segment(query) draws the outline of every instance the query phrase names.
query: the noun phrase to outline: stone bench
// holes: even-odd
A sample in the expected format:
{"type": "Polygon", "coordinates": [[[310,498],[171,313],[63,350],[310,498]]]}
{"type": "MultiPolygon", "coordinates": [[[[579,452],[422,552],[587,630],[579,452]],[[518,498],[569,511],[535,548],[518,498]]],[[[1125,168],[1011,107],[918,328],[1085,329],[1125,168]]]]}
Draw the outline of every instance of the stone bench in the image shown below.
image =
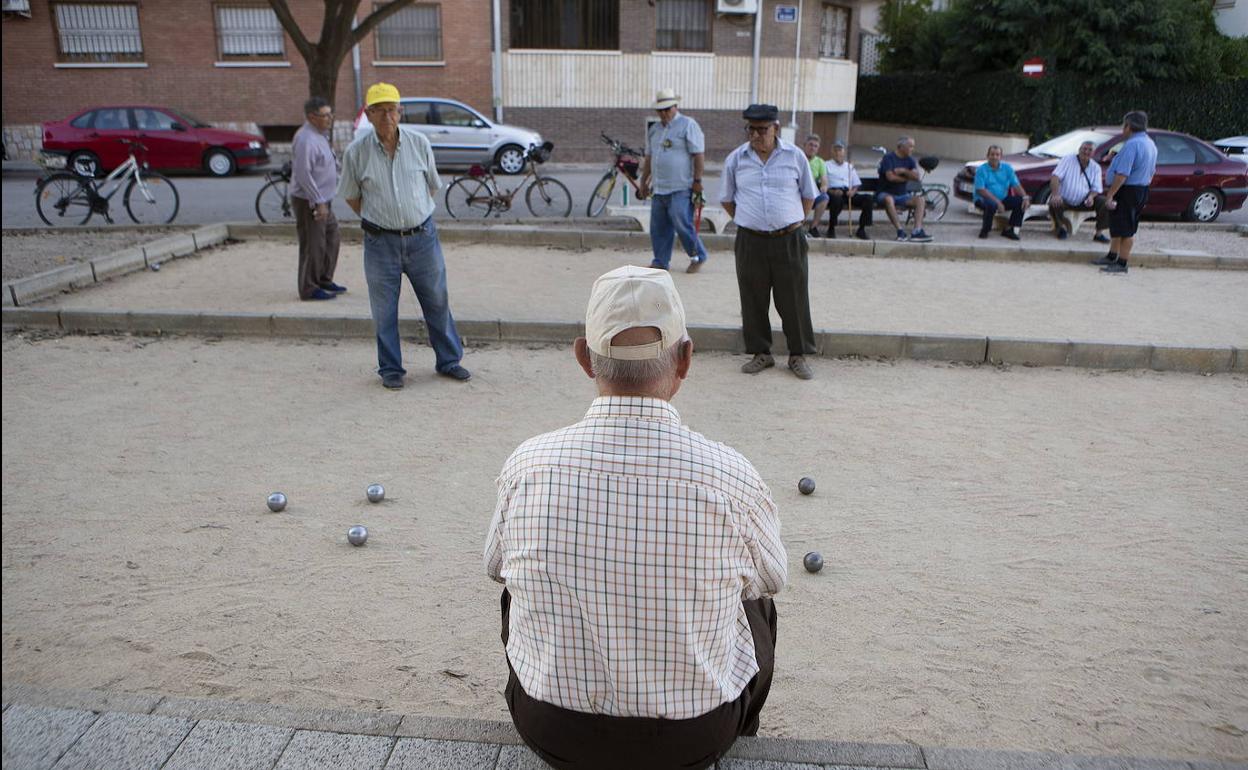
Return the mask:
{"type": "MultiPolygon", "coordinates": [[[[648,233],[650,225],[650,207],[647,203],[640,205],[618,206],[607,206],[605,213],[609,216],[629,217],[635,220],[641,225],[642,231],[648,233]]],[[[702,215],[702,221],[710,223],[713,232],[722,234],[727,226],[731,222],[731,218],[722,207],[703,206],[702,215]]]]}

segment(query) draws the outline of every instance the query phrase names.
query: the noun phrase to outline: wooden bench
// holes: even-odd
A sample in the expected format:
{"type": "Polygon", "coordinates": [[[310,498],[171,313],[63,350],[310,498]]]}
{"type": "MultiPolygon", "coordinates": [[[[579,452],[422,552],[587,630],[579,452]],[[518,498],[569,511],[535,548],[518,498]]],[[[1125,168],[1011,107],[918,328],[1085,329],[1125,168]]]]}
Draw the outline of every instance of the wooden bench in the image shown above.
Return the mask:
{"type": "MultiPolygon", "coordinates": [[[[649,233],[650,223],[650,207],[647,203],[640,205],[618,206],[607,205],[606,212],[607,216],[618,216],[632,218],[640,224],[643,232],[649,233]]],[[[702,212],[702,221],[710,224],[714,233],[723,233],[727,225],[731,222],[731,218],[722,207],[704,206],[702,212]]]]}

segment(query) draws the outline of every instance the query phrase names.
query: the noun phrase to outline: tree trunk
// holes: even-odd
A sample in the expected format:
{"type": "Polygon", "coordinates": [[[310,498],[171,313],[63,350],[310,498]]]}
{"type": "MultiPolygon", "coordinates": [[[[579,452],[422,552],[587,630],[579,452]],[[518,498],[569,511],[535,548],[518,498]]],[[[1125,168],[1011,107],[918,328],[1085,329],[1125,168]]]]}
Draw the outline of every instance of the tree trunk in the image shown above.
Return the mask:
{"type": "Polygon", "coordinates": [[[309,97],[321,97],[327,100],[331,107],[335,107],[336,89],[342,57],[323,56],[318,53],[316,57],[307,62],[309,71],[309,97]]]}

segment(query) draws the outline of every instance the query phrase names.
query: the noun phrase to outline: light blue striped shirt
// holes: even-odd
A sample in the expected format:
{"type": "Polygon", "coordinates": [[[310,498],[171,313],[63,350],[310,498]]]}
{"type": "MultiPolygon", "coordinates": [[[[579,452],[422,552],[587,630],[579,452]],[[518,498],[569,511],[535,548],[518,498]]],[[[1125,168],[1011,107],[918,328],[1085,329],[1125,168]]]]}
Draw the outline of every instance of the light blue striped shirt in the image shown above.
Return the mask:
{"type": "Polygon", "coordinates": [[[436,206],[433,196],[442,186],[430,143],[427,138],[412,128],[400,124],[398,146],[392,160],[375,132],[369,132],[352,142],[344,152],[341,177],[337,193],[346,200],[361,199],[361,217],[383,228],[397,230],[417,227],[431,216],[436,206]]]}
{"type": "Polygon", "coordinates": [[[736,208],[734,219],[738,226],[764,232],[780,230],[805,219],[803,200],[813,201],[817,193],[809,163],[804,153],[794,145],[777,138],[777,146],[770,154],[765,165],[748,142],[731,152],[725,161],[721,184],[721,203],[735,202],[736,208]]]}

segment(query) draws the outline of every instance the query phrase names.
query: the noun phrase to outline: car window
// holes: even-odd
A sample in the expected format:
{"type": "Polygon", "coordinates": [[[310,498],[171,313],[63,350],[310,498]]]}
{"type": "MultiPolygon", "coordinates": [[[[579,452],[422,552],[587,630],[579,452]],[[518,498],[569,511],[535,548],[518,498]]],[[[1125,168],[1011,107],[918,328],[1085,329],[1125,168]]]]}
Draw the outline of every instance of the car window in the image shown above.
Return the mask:
{"type": "Polygon", "coordinates": [[[70,125],[76,128],[85,128],[89,127],[92,119],[95,115],[94,111],[87,112],[71,121],[70,125]]]}
{"type": "Polygon", "coordinates": [[[122,108],[104,108],[96,111],[93,127],[98,130],[126,130],[131,128],[129,117],[129,110],[122,108]]]}
{"type": "Polygon", "coordinates": [[[478,117],[467,110],[455,105],[445,104],[438,104],[437,108],[440,124],[444,125],[464,127],[475,127],[478,123],[478,117]]]}
{"type": "Polygon", "coordinates": [[[1222,161],[1218,154],[1200,142],[1195,142],[1188,140],[1193,147],[1196,153],[1197,162],[1203,164],[1214,164],[1222,161]]]}
{"type": "Polygon", "coordinates": [[[169,131],[173,130],[174,119],[161,111],[143,108],[134,110],[134,115],[137,128],[141,130],[162,130],[169,131]]]}
{"type": "Polygon", "coordinates": [[[403,111],[402,120],[403,123],[424,125],[429,123],[429,105],[426,103],[419,102],[415,103],[406,103],[402,104],[403,111]]]}
{"type": "Polygon", "coordinates": [[[1157,165],[1194,164],[1196,160],[1196,150],[1185,138],[1174,135],[1161,134],[1153,136],[1157,147],[1157,165]]]}

